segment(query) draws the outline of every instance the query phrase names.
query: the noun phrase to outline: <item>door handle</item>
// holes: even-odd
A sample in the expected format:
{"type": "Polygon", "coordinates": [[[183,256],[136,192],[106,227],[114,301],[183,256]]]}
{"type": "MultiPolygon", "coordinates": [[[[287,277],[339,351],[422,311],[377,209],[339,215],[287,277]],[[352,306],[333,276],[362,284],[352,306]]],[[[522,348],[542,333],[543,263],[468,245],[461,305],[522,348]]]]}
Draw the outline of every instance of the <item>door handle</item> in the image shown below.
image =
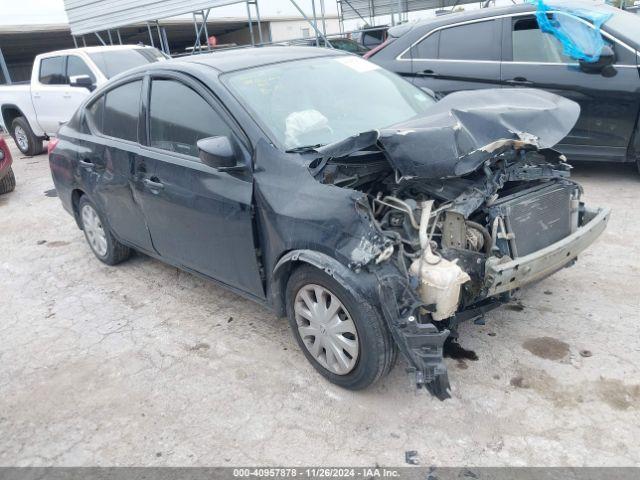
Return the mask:
{"type": "Polygon", "coordinates": [[[143,181],[144,185],[148,187],[151,190],[160,190],[164,188],[164,187],[163,183],[159,181],[156,177],[152,177],[152,179],[145,178],[143,181]]]}
{"type": "Polygon", "coordinates": [[[526,86],[533,85],[533,82],[527,80],[526,78],[522,77],[516,77],[512,79],[510,79],[505,81],[506,84],[520,86],[526,86]]]}
{"type": "Polygon", "coordinates": [[[94,168],[94,163],[88,160],[84,159],[83,159],[79,161],[80,166],[86,169],[90,170],[94,168]]]}
{"type": "Polygon", "coordinates": [[[438,75],[436,72],[430,69],[427,69],[417,73],[418,76],[429,77],[437,77],[438,75]]]}

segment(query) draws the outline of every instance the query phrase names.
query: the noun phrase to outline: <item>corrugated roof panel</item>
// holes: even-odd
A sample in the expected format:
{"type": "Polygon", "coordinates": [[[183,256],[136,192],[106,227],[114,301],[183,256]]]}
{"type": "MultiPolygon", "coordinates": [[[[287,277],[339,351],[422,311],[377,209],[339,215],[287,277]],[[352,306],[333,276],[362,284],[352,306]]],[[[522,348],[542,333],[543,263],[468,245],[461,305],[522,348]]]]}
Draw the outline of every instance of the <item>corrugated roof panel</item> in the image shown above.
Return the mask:
{"type": "Polygon", "coordinates": [[[79,35],[116,28],[137,23],[166,18],[205,9],[224,6],[243,2],[243,0],[165,0],[161,1],[155,0],[64,0],[64,4],[72,34],[79,35]]]}
{"type": "Polygon", "coordinates": [[[405,12],[432,9],[463,4],[477,3],[478,0],[383,0],[349,0],[341,2],[342,13],[343,19],[357,19],[361,17],[365,19],[380,15],[396,14],[400,12],[405,12]]]}

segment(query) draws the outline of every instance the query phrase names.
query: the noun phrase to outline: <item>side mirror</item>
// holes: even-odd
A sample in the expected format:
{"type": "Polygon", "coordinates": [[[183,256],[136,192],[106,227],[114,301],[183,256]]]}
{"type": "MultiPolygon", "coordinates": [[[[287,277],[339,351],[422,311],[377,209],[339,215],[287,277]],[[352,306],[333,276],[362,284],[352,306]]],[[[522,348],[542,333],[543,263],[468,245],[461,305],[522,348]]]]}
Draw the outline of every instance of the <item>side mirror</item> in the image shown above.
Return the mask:
{"type": "Polygon", "coordinates": [[[231,139],[226,136],[218,136],[201,139],[196,143],[199,151],[199,157],[204,164],[221,171],[236,171],[244,169],[244,165],[239,165],[237,161],[238,159],[238,153],[231,139]]]}
{"type": "Polygon", "coordinates": [[[587,62],[583,60],[579,60],[580,69],[586,73],[601,73],[606,76],[613,76],[611,75],[607,75],[612,69],[616,59],[614,51],[610,45],[604,44],[601,54],[597,62],[587,62]]]}
{"type": "Polygon", "coordinates": [[[87,75],[79,75],[75,76],[70,76],[70,86],[75,87],[87,88],[90,91],[94,91],[95,87],[93,80],[87,75]]]}

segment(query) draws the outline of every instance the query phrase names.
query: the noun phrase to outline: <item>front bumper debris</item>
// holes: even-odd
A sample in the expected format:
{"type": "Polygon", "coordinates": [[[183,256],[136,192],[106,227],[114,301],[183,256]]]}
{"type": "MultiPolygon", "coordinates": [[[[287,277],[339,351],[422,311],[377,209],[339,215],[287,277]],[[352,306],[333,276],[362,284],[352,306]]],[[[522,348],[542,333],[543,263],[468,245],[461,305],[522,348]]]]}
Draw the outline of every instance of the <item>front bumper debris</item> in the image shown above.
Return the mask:
{"type": "Polygon", "coordinates": [[[513,290],[542,279],[548,276],[575,261],[578,255],[594,242],[605,229],[609,219],[610,209],[586,209],[584,212],[583,223],[576,231],[563,239],[533,253],[502,263],[495,257],[488,259],[485,266],[485,277],[484,288],[485,296],[489,297],[513,290]]]}

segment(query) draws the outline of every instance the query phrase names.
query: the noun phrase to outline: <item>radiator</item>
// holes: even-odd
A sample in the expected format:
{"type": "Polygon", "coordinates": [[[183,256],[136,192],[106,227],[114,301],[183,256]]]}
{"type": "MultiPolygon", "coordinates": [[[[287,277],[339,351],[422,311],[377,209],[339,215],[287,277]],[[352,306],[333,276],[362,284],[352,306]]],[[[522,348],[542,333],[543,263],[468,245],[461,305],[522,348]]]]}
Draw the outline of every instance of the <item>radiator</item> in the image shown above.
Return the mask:
{"type": "Polygon", "coordinates": [[[554,182],[550,184],[544,184],[511,194],[496,201],[490,210],[492,221],[498,214],[503,217],[507,232],[513,235],[509,250],[512,257],[520,257],[541,249],[564,238],[571,233],[571,197],[576,187],[570,183],[554,182]]]}

